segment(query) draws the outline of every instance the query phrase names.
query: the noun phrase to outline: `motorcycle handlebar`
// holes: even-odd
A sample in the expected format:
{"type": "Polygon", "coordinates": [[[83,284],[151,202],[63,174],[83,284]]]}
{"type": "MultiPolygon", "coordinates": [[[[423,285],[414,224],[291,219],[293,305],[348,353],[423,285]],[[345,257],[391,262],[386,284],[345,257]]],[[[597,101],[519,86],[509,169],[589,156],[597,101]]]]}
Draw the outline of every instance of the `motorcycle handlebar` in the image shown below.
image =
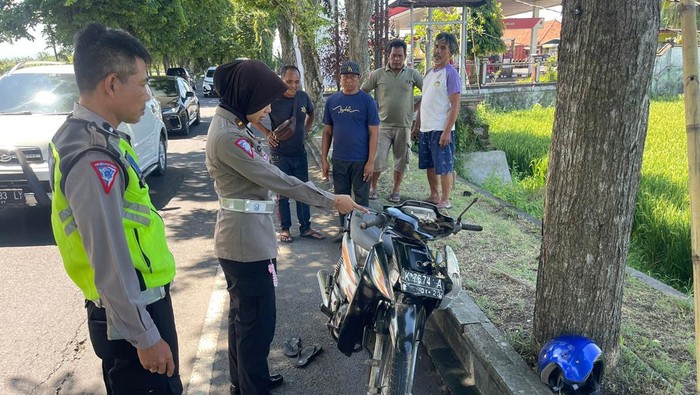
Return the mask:
{"type": "Polygon", "coordinates": [[[377,226],[382,226],[386,223],[387,219],[386,215],[382,213],[376,216],[376,218],[370,221],[363,221],[359,223],[359,227],[364,230],[370,227],[377,226]]]}
{"type": "Polygon", "coordinates": [[[484,228],[480,225],[477,225],[464,223],[463,222],[461,230],[478,231],[482,231],[483,229],[484,228]]]}

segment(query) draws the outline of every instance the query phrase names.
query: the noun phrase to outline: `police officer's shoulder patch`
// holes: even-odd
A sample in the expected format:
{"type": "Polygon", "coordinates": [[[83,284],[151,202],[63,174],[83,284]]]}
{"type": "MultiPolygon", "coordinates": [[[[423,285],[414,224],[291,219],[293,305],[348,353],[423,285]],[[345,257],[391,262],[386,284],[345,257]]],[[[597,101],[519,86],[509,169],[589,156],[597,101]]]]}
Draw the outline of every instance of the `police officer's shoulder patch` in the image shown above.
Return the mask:
{"type": "Polygon", "coordinates": [[[252,158],[254,158],[254,152],[252,147],[250,143],[247,139],[240,137],[233,143],[237,146],[252,158]]]}
{"type": "Polygon", "coordinates": [[[118,166],[113,162],[105,160],[91,161],[90,164],[97,175],[100,182],[104,189],[105,193],[109,194],[113,186],[117,176],[119,172],[118,166]]]}

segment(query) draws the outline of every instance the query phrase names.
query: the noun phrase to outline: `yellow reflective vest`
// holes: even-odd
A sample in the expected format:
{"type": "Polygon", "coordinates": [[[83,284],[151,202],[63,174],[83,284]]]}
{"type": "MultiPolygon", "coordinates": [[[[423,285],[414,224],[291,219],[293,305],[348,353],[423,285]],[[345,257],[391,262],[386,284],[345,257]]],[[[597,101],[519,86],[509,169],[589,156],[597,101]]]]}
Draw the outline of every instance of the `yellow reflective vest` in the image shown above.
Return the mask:
{"type": "Polygon", "coordinates": [[[136,155],[125,136],[99,128],[95,123],[73,118],[69,119],[57,133],[71,133],[69,146],[60,147],[55,146],[56,136],[49,145],[51,157],[51,188],[53,193],[51,220],[54,235],[67,273],[72,280],[82,291],[86,299],[95,301],[100,298],[94,280],[94,271],[89,261],[80,232],[77,227],[64,191],[64,180],[74,163],[87,151],[99,151],[110,155],[125,174],[126,187],[123,193],[123,226],[131,258],[139,279],[141,290],[162,286],[171,282],[175,274],[175,262],[166,242],[164,222],[150,201],[148,185],[143,181],[136,160],[136,155]],[[96,134],[103,138],[95,138],[91,134],[96,134]]]}

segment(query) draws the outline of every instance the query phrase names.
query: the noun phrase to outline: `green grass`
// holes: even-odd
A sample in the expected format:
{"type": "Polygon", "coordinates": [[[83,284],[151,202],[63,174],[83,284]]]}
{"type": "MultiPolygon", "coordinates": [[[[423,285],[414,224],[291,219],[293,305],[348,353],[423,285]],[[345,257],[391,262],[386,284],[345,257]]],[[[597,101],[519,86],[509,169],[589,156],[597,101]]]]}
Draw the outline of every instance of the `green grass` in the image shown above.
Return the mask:
{"type": "MultiPolygon", "coordinates": [[[[652,101],[649,116],[649,125],[643,158],[642,175],[638,196],[628,264],[653,276],[687,293],[692,285],[692,277],[690,233],[690,211],[688,185],[688,170],[686,136],[684,132],[684,106],[682,97],[652,101]]],[[[490,141],[494,148],[505,151],[514,177],[514,184],[502,184],[495,180],[488,180],[484,189],[537,217],[542,219],[548,155],[555,109],[536,106],[531,109],[506,112],[491,111],[484,107],[479,108],[479,114],[490,126],[490,141]]]]}

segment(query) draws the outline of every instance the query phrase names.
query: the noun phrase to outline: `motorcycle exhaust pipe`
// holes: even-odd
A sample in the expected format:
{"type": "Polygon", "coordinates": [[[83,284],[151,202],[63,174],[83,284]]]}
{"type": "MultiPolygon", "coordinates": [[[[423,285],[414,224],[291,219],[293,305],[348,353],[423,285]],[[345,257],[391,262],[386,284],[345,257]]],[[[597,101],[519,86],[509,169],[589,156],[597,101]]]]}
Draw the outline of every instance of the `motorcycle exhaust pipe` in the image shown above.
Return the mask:
{"type": "Polygon", "coordinates": [[[328,288],[329,274],[327,270],[321,270],[317,271],[317,278],[321,293],[322,301],[322,306],[327,308],[329,304],[328,288]]]}

